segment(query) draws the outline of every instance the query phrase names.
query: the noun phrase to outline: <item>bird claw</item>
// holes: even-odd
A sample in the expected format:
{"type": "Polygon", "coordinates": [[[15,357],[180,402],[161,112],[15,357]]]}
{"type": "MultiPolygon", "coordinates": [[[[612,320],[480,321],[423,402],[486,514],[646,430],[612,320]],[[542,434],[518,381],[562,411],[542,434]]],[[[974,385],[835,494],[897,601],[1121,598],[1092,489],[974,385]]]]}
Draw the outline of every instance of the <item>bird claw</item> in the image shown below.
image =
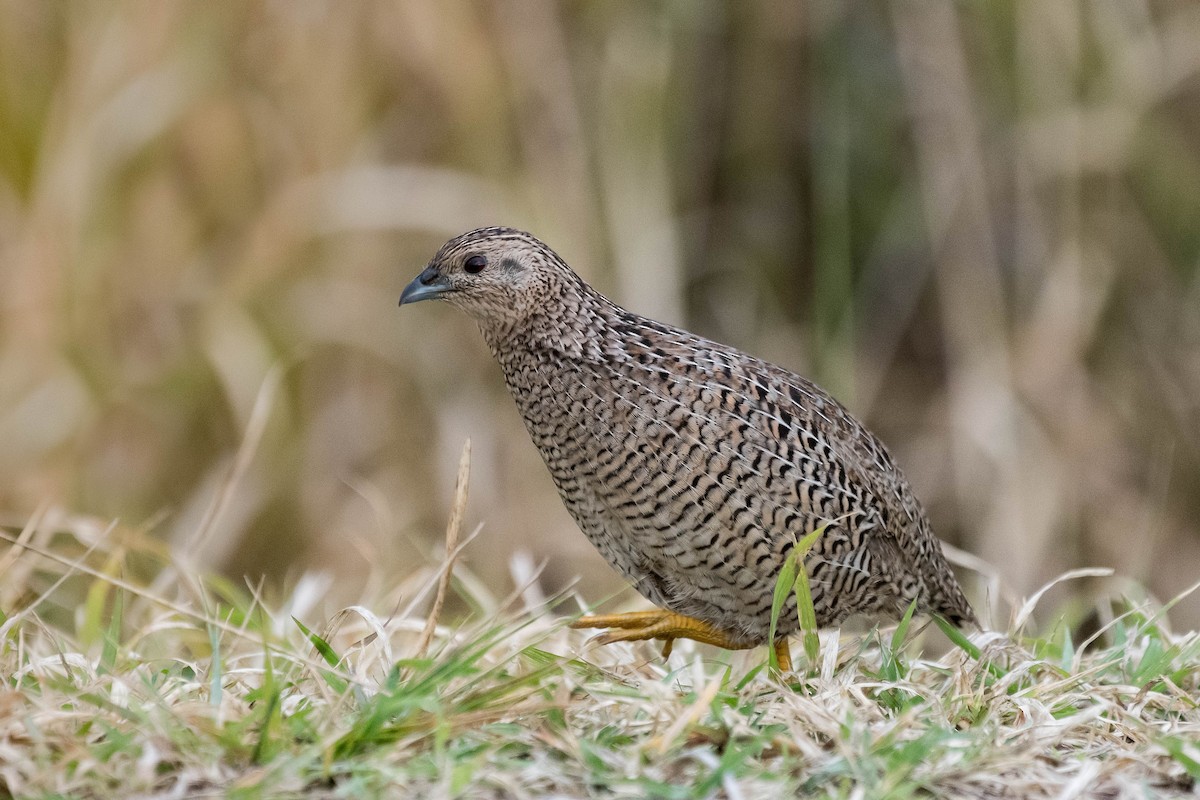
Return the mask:
{"type": "MultiPolygon", "coordinates": [[[[670,657],[675,639],[687,639],[728,649],[746,649],[755,645],[734,638],[706,622],[684,615],[662,610],[654,610],[610,615],[591,615],[582,617],[569,624],[574,629],[609,628],[592,639],[595,644],[602,645],[625,641],[636,641],[656,639],[663,641],[662,654],[664,658],[670,657]]],[[[787,662],[790,669],[790,658],[787,662]]]]}

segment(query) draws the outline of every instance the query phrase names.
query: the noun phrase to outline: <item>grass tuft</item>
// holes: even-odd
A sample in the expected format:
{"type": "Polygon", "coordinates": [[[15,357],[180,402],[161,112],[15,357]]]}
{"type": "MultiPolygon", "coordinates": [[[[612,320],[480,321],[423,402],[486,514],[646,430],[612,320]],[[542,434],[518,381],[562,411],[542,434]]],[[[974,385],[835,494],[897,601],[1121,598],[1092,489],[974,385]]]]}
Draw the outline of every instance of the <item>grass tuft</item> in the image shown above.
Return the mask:
{"type": "MultiPolygon", "coordinates": [[[[825,532],[827,525],[823,525],[809,533],[796,542],[780,570],[774,589],[768,639],[772,642],[776,641],[779,619],[789,595],[794,595],[804,649],[811,672],[820,661],[820,644],[815,612],[807,572],[803,566],[805,557],[820,536],[825,532]]],[[[768,656],[771,669],[778,671],[780,666],[773,650],[768,656]]]]}

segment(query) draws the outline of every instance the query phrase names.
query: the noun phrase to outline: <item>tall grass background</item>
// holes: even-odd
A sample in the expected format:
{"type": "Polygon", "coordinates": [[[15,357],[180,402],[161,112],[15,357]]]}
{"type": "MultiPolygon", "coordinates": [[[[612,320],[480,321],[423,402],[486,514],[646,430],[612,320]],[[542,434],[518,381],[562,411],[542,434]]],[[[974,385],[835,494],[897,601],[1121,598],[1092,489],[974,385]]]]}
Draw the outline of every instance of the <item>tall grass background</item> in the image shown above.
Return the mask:
{"type": "MultiPolygon", "coordinates": [[[[38,514],[49,530],[67,512],[161,543],[200,571],[265,577],[264,593],[306,574],[322,575],[332,608],[369,594],[363,587],[438,561],[462,441],[471,437],[475,456],[466,527],[485,526],[461,557],[497,596],[542,564],[540,590],[551,594],[581,575],[583,595],[599,600],[622,587],[566,516],[472,323],[443,306],[395,307],[400,290],[445,238],[480,224],[510,224],[535,231],[600,289],[631,309],[690,328],[816,378],[883,436],[929,509],[939,536],[993,566],[967,581],[974,596],[1026,593],[1070,567],[1113,566],[1122,580],[1065,583],[1057,591],[1181,593],[1200,570],[1200,7],[1193,2],[674,2],[8,2],[0,3],[0,521],[15,532],[38,514]]],[[[1188,596],[1171,614],[1177,625],[1200,624],[1200,600],[1188,596]]]]}

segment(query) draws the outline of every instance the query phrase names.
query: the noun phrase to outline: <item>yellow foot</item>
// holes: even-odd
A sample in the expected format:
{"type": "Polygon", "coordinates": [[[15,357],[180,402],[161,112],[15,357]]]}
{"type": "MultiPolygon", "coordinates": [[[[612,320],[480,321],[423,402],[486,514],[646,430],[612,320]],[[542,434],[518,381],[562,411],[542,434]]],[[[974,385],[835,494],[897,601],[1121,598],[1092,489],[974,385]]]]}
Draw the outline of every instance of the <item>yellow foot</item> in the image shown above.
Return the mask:
{"type": "Polygon", "coordinates": [[[791,657],[789,643],[785,637],[776,641],[773,646],[780,672],[784,673],[793,671],[793,667],[791,657]]]}
{"type": "MultiPolygon", "coordinates": [[[[664,641],[662,653],[664,658],[669,657],[675,639],[687,639],[731,650],[754,648],[754,643],[733,637],[706,622],[684,615],[662,610],[654,610],[611,615],[599,615],[585,616],[571,623],[570,627],[576,629],[610,628],[593,639],[599,644],[609,644],[614,642],[659,639],[664,641]]],[[[784,638],[773,645],[782,671],[790,671],[792,666],[788,644],[784,638]]]]}

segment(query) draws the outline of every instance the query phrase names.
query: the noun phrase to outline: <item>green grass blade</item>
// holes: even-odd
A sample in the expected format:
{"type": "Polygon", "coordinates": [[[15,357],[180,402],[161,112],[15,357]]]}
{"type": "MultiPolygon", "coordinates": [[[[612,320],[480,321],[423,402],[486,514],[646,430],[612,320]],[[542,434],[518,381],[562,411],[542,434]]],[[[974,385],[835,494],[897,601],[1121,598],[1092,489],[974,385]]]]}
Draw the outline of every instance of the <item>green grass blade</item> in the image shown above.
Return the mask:
{"type": "MultiPolygon", "coordinates": [[[[794,548],[782,565],[775,583],[770,620],[768,643],[775,643],[779,617],[788,595],[792,590],[795,583],[797,568],[794,548]]],[[[778,670],[779,666],[774,647],[768,647],[769,655],[769,664],[772,669],[778,670]]]]}
{"type": "MultiPolygon", "coordinates": [[[[327,664],[336,669],[341,663],[341,658],[333,647],[320,636],[306,627],[303,623],[293,616],[293,621],[327,664]]],[[[323,672],[322,674],[327,684],[336,692],[340,694],[346,690],[348,685],[345,680],[329,672],[323,672]]]]}
{"type": "Polygon", "coordinates": [[[975,660],[981,659],[981,652],[977,646],[969,640],[963,632],[939,614],[934,614],[932,618],[939,628],[950,640],[954,644],[964,651],[975,660]]]}
{"type": "Polygon", "coordinates": [[[898,653],[902,648],[915,612],[917,602],[915,598],[909,605],[905,613],[893,634],[891,640],[891,648],[894,653],[898,653]]]}
{"type": "Polygon", "coordinates": [[[266,705],[262,712],[262,723],[252,755],[252,762],[256,764],[265,764],[273,754],[272,739],[272,730],[280,713],[280,695],[276,687],[272,684],[272,690],[267,694],[266,705]]]}
{"type": "Polygon", "coordinates": [[[822,525],[802,538],[792,552],[797,564],[794,588],[797,600],[797,610],[803,637],[803,644],[810,666],[814,666],[818,663],[820,655],[820,646],[815,611],[806,569],[803,566],[804,558],[820,536],[826,531],[828,525],[822,525]]]}
{"type": "Polygon", "coordinates": [[[313,646],[326,662],[326,663],[335,668],[339,666],[341,660],[334,648],[318,635],[306,627],[303,623],[293,616],[293,621],[313,646]]]}
{"type": "Polygon", "coordinates": [[[124,606],[124,592],[118,589],[114,593],[110,621],[104,639],[104,644],[99,665],[101,672],[113,673],[119,648],[123,624],[124,606]]]}
{"type": "Polygon", "coordinates": [[[1069,625],[1063,624],[1062,643],[1061,647],[1060,666],[1064,671],[1069,671],[1073,668],[1075,656],[1075,648],[1069,625]]]}
{"type": "MultiPolygon", "coordinates": [[[[942,632],[957,646],[965,652],[972,658],[978,661],[982,661],[982,653],[979,648],[968,639],[964,633],[939,614],[934,614],[932,618],[942,632]]],[[[983,664],[992,676],[998,678],[1003,677],[1005,671],[996,664],[989,661],[983,664]]]]}
{"type": "Polygon", "coordinates": [[[112,585],[108,580],[98,579],[92,582],[88,589],[83,605],[83,619],[78,629],[80,642],[85,647],[89,648],[104,637],[104,615],[112,585]]]}
{"type": "Polygon", "coordinates": [[[818,662],[820,654],[820,647],[815,612],[806,570],[801,569],[797,571],[795,586],[799,620],[802,632],[804,649],[810,665],[814,665],[818,662]]]}
{"type": "Polygon", "coordinates": [[[1200,761],[1192,755],[1196,752],[1194,744],[1191,749],[1193,754],[1189,754],[1184,741],[1174,736],[1167,736],[1159,741],[1176,762],[1180,764],[1194,781],[1200,781],[1200,761]]]}

